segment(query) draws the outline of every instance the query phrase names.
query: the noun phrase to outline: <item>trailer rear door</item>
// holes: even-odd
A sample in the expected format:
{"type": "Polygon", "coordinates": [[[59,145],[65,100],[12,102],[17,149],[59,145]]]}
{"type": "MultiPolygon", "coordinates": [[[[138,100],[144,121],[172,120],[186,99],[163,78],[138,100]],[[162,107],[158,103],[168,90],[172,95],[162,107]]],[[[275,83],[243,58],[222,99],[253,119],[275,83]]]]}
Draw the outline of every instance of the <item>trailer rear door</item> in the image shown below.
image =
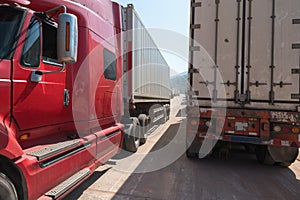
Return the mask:
{"type": "Polygon", "coordinates": [[[295,104],[299,104],[300,60],[300,0],[228,0],[224,1],[216,0],[215,1],[209,0],[198,1],[192,0],[191,7],[191,34],[190,53],[190,73],[189,77],[192,88],[196,95],[202,102],[214,100],[226,100],[230,106],[246,106],[265,107],[276,104],[281,105],[286,108],[295,108],[295,104]],[[220,85],[224,86],[226,92],[224,94],[219,91],[220,85]],[[220,71],[221,78],[215,75],[220,71]]]}

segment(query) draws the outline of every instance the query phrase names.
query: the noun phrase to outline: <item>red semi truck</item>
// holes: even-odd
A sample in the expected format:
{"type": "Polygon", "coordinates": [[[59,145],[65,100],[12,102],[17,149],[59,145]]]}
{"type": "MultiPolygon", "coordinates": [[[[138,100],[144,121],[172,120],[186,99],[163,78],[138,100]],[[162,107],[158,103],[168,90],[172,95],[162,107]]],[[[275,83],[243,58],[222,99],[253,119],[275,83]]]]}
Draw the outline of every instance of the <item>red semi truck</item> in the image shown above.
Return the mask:
{"type": "Polygon", "coordinates": [[[300,144],[300,67],[299,59],[300,39],[300,0],[261,0],[257,1],[247,0],[207,0],[199,1],[191,0],[190,56],[189,77],[189,96],[187,122],[187,142],[189,146],[186,153],[189,158],[197,156],[204,157],[213,149],[207,146],[216,144],[228,149],[235,143],[243,144],[249,150],[255,153],[259,162],[267,164],[273,164],[277,163],[287,166],[294,162],[297,157],[300,144]],[[200,149],[206,142],[206,148],[200,149]]]}
{"type": "Polygon", "coordinates": [[[170,98],[168,89],[169,79],[169,70],[166,62],[135,12],[132,5],[124,7],[108,0],[78,0],[74,1],[50,0],[0,0],[0,11],[0,151],[0,199],[61,199],[71,190],[91,175],[94,170],[118,152],[124,141],[126,149],[135,152],[140,144],[146,141],[147,133],[145,129],[151,124],[168,120],[170,98]],[[140,28],[137,32],[130,30],[140,28]]]}

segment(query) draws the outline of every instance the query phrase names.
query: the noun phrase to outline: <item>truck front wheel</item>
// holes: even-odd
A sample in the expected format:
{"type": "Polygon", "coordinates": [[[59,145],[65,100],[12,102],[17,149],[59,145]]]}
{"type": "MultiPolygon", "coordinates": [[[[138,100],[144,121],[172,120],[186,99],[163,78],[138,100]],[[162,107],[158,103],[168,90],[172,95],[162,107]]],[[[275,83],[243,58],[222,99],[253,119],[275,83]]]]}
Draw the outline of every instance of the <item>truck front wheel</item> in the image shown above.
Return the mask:
{"type": "Polygon", "coordinates": [[[0,172],[0,199],[1,199],[17,200],[18,199],[16,190],[13,184],[9,178],[4,174],[0,172]]]}

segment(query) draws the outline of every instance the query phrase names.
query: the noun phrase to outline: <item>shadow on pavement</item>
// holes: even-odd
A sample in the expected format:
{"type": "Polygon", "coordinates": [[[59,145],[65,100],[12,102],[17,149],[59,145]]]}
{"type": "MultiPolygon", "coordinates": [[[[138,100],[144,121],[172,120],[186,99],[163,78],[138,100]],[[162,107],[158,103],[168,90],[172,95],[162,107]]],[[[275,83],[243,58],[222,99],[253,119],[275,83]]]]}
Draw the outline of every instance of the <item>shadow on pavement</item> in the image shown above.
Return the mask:
{"type": "MultiPolygon", "coordinates": [[[[114,200],[123,199],[137,200],[144,199],[155,199],[159,200],[172,199],[178,200],[185,199],[191,200],[206,199],[223,199],[227,200],[236,199],[247,200],[258,199],[262,199],[283,200],[281,199],[296,200],[300,198],[300,182],[293,171],[300,170],[300,162],[298,161],[289,168],[277,166],[267,166],[259,164],[256,160],[255,155],[246,153],[246,151],[241,149],[236,149],[232,151],[228,160],[222,160],[215,154],[208,158],[200,160],[198,159],[188,159],[184,154],[177,160],[168,166],[157,171],[146,173],[133,173],[121,187],[113,198],[114,200]]],[[[183,125],[173,123],[151,150],[155,151],[162,148],[169,143],[174,138],[174,134],[178,131],[184,131],[185,127],[183,120],[183,125]]],[[[81,194],[107,171],[99,172],[97,171],[86,181],[63,200],[79,198],[81,194]]],[[[177,141],[181,143],[186,141],[177,141]]]]}
{"type": "Polygon", "coordinates": [[[185,107],[181,109],[177,112],[176,117],[186,117],[186,107],[185,107]]]}
{"type": "MultiPolygon", "coordinates": [[[[290,199],[299,199],[300,195],[300,182],[292,170],[293,166],[290,168],[285,168],[278,166],[267,166],[259,164],[256,160],[255,155],[246,153],[246,150],[236,149],[231,152],[231,157],[227,160],[221,160],[218,156],[214,154],[210,157],[206,159],[188,159],[184,154],[176,161],[170,165],[164,168],[154,172],[139,174],[132,174],[119,190],[113,199],[120,199],[119,194],[127,194],[129,199],[187,199],[191,200],[196,199],[240,199],[244,200],[261,199],[290,199]]],[[[154,151],[163,147],[171,141],[177,131],[185,131],[180,129],[186,128],[175,124],[168,129],[151,151],[154,151]]],[[[294,164],[298,170],[300,165],[298,161],[294,164]]]]}
{"type": "Polygon", "coordinates": [[[109,170],[110,168],[103,171],[96,171],[86,180],[81,184],[74,190],[64,198],[62,199],[65,200],[74,200],[79,198],[83,193],[86,189],[87,189],[109,170]]]}

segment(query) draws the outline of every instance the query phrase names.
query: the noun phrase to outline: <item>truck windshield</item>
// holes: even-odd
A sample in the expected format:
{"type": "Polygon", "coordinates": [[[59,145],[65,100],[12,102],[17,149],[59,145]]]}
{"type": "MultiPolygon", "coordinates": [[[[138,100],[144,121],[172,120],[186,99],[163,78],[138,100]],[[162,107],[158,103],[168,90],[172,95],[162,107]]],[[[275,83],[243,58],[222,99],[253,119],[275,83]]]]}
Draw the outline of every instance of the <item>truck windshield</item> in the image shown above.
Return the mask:
{"type": "Polygon", "coordinates": [[[16,9],[11,8],[7,6],[2,6],[4,7],[0,7],[0,59],[11,59],[12,54],[18,38],[18,32],[20,29],[20,23],[21,23],[24,11],[16,9]]]}

